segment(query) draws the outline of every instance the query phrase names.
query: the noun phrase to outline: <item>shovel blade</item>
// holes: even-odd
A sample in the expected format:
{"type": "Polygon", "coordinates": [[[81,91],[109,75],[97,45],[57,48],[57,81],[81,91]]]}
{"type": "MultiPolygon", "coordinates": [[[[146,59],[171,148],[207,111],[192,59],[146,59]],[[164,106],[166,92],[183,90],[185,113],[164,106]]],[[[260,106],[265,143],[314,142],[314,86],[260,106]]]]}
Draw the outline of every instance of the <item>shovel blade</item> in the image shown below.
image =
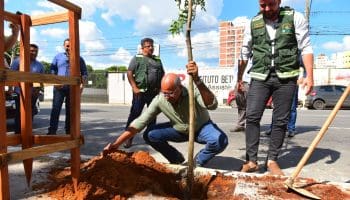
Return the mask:
{"type": "Polygon", "coordinates": [[[303,196],[313,199],[317,199],[317,200],[321,199],[321,198],[310,192],[309,191],[299,187],[287,185],[288,189],[289,189],[303,196]]]}

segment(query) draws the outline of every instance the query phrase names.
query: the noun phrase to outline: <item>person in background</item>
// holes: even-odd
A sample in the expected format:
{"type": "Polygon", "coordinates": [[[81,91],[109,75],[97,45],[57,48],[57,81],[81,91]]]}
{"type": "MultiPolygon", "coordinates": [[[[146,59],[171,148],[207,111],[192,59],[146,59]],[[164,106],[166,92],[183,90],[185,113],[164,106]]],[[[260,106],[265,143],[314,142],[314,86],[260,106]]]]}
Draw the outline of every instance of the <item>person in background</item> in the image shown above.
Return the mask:
{"type": "MultiPolygon", "coordinates": [[[[247,94],[249,90],[250,79],[251,79],[249,74],[248,72],[251,66],[251,58],[248,64],[248,65],[244,71],[244,72],[242,80],[243,81],[237,82],[235,90],[237,108],[238,110],[238,119],[235,128],[231,129],[230,128],[230,132],[238,132],[245,131],[246,113],[247,98],[247,94]]],[[[238,68],[241,68],[242,64],[242,60],[238,60],[238,68]]],[[[237,72],[240,71],[239,69],[237,72]]]]}
{"type": "MultiPolygon", "coordinates": [[[[141,40],[141,44],[142,54],[139,54],[133,57],[128,67],[127,76],[133,92],[133,96],[132,103],[128,119],[126,125],[125,129],[127,129],[132,121],[141,115],[142,112],[145,105],[149,106],[154,97],[159,94],[160,88],[161,80],[165,73],[163,67],[162,63],[159,57],[153,55],[154,49],[154,43],[153,39],[149,38],[145,38],[141,40]]],[[[133,136],[126,141],[124,145],[125,148],[128,148],[132,146],[133,136]]],[[[155,120],[148,125],[151,125],[157,121],[155,120]]]]}
{"type": "MultiPolygon", "coordinates": [[[[271,95],[274,103],[272,128],[269,147],[265,164],[270,173],[274,175],[284,175],[277,162],[278,156],[284,141],[291,106],[296,88],[299,71],[298,52],[300,50],[307,74],[306,78],[303,80],[302,87],[305,87],[306,94],[310,93],[313,87],[313,51],[311,45],[309,34],[308,23],[302,14],[288,7],[280,7],[281,0],[258,0],[260,11],[250,22],[245,29],[242,49],[243,69],[245,69],[249,56],[253,52],[253,64],[250,73],[252,79],[249,90],[247,100],[246,133],[246,162],[242,165],[241,172],[255,172],[259,170],[258,162],[258,151],[260,135],[260,123],[267,101],[271,95]]],[[[243,71],[239,71],[238,81],[242,80],[243,71]]]]}
{"type": "MultiPolygon", "coordinates": [[[[55,85],[53,91],[53,97],[52,108],[50,116],[50,124],[47,135],[56,135],[58,127],[59,118],[63,102],[65,101],[66,116],[65,123],[65,128],[66,134],[70,134],[70,92],[69,85],[55,85]]],[[[51,73],[60,76],[70,76],[70,66],[69,62],[70,50],[70,43],[69,39],[65,39],[63,45],[65,52],[60,53],[55,56],[51,64],[50,69],[51,73]]],[[[80,86],[82,92],[83,86],[86,82],[88,76],[87,69],[84,59],[80,56],[80,64],[81,82],[80,86]]]]}
{"type": "MultiPolygon", "coordinates": [[[[36,59],[38,54],[39,48],[36,44],[30,44],[30,72],[35,73],[44,73],[44,68],[41,62],[37,61],[36,59]]],[[[16,134],[20,134],[21,127],[20,116],[20,98],[21,92],[20,87],[15,87],[15,92],[17,97],[15,99],[16,105],[15,126],[15,132],[16,134]]],[[[36,103],[40,93],[41,88],[42,90],[42,85],[40,85],[40,86],[32,88],[32,97],[31,101],[32,105],[32,116],[34,116],[38,111],[36,105],[36,103]]],[[[10,67],[10,69],[15,71],[19,71],[20,62],[20,58],[18,56],[12,63],[10,67]]]]}
{"type": "MultiPolygon", "coordinates": [[[[149,127],[144,133],[144,137],[145,141],[164,156],[170,163],[177,164],[182,164],[185,160],[183,156],[179,151],[169,144],[169,142],[183,142],[188,141],[189,127],[189,98],[188,89],[182,86],[179,76],[173,73],[169,73],[164,76],[161,82],[161,93],[154,98],[148,109],[132,122],[125,132],[124,132],[116,139],[114,143],[109,143],[105,148],[103,154],[105,155],[111,151],[118,149],[120,145],[146,127],[151,122],[155,119],[158,114],[163,113],[169,120],[169,122],[155,124],[149,127]]],[[[228,139],[226,135],[210,118],[208,110],[213,110],[217,108],[218,104],[216,97],[206,86],[201,80],[198,75],[198,67],[194,61],[190,61],[187,65],[187,73],[192,76],[195,85],[194,90],[195,124],[195,141],[201,144],[205,144],[205,147],[198,152],[194,161],[197,166],[203,166],[217,154],[223,151],[228,144],[228,139]]]]}

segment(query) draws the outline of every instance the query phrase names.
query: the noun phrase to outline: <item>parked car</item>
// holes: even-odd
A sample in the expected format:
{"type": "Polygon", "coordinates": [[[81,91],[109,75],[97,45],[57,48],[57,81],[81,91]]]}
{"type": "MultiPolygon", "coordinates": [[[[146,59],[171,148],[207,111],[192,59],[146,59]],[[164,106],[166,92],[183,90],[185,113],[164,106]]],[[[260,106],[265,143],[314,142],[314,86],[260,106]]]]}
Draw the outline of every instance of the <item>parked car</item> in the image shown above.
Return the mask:
{"type": "MultiPolygon", "coordinates": [[[[235,102],[236,96],[234,90],[230,90],[229,93],[227,100],[227,105],[231,106],[232,108],[236,106],[235,102]]],[[[271,96],[266,104],[266,108],[271,109],[273,108],[272,96],[271,96]]]]}
{"type": "MultiPolygon", "coordinates": [[[[314,86],[313,91],[308,95],[307,96],[305,101],[305,105],[307,108],[311,108],[319,110],[323,110],[327,107],[331,107],[335,106],[341,96],[345,90],[347,86],[337,85],[321,85],[317,86],[314,86]]],[[[343,107],[350,107],[350,98],[349,95],[343,104],[343,107]]]]}
{"type": "Polygon", "coordinates": [[[227,105],[232,106],[230,107],[235,107],[235,101],[234,101],[236,97],[235,92],[234,90],[230,90],[229,93],[227,100],[227,105]]]}
{"type": "Polygon", "coordinates": [[[5,93],[6,100],[5,104],[6,108],[6,115],[7,119],[14,118],[16,113],[16,107],[15,100],[16,96],[15,93],[11,93],[7,91],[5,93]]]}
{"type": "MultiPolygon", "coordinates": [[[[16,112],[16,104],[15,99],[17,98],[17,94],[16,93],[7,91],[7,89],[5,89],[6,91],[5,90],[6,104],[5,102],[6,108],[6,118],[9,119],[15,118],[16,112]]],[[[40,96],[43,96],[43,92],[40,92],[39,97],[36,102],[35,106],[32,112],[33,117],[36,115],[40,112],[40,99],[39,101],[40,96]]]]}

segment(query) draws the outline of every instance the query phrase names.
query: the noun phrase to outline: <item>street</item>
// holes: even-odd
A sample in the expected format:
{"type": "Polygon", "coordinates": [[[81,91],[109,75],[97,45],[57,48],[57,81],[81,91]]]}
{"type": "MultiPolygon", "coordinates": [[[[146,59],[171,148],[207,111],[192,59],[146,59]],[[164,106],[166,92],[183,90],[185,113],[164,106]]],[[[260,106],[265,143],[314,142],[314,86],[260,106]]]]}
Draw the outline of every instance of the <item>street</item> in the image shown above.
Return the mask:
{"type": "MultiPolygon", "coordinates": [[[[329,128],[325,136],[321,141],[307,164],[302,170],[300,176],[312,178],[322,181],[327,181],[343,183],[350,183],[350,154],[348,146],[350,142],[350,125],[349,120],[350,110],[340,110],[329,128]]],[[[82,122],[81,127],[81,131],[85,138],[85,143],[81,149],[82,158],[88,158],[98,155],[106,144],[113,141],[124,129],[129,110],[129,106],[119,105],[97,104],[83,104],[81,118],[82,122]]],[[[297,125],[298,134],[292,138],[286,138],[279,160],[280,165],[286,176],[290,175],[308,147],[326,120],[331,110],[298,110],[297,125]]],[[[237,118],[237,111],[235,108],[223,107],[211,112],[212,120],[229,136],[229,144],[225,151],[220,154],[210,161],[205,167],[210,168],[233,171],[238,171],[244,161],[245,155],[245,141],[244,132],[233,133],[229,132],[237,118]]],[[[49,117],[51,106],[51,102],[41,102],[41,111],[34,119],[34,134],[46,134],[49,121],[49,117]]],[[[160,162],[167,162],[163,157],[149,146],[145,144],[142,138],[142,134],[138,134],[134,140],[134,145],[125,151],[147,151],[160,162]]],[[[259,153],[259,162],[261,169],[265,161],[267,146],[270,138],[261,134],[259,153]]],[[[271,118],[271,109],[266,109],[262,121],[261,132],[268,128],[271,118]]],[[[180,143],[175,145],[187,158],[187,143],[180,143]]],[[[58,134],[63,134],[64,126],[64,109],[62,109],[58,134]]],[[[69,157],[69,151],[58,153],[58,156],[62,156],[69,157]]],[[[162,114],[158,118],[158,123],[167,120],[162,114]]],[[[13,120],[8,120],[9,132],[13,127],[13,120]]],[[[196,144],[194,155],[203,145],[196,144]]],[[[8,151],[20,150],[20,147],[10,147],[8,151]]],[[[262,173],[266,172],[262,169],[262,173]]]]}

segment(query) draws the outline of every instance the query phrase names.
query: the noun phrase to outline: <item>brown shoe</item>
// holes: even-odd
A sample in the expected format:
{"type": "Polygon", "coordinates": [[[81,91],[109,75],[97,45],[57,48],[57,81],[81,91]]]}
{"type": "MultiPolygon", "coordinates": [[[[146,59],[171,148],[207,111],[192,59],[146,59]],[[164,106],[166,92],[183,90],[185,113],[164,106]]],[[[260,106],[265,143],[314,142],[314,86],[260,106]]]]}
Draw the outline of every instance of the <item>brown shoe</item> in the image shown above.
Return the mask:
{"type": "Polygon", "coordinates": [[[245,127],[238,127],[238,126],[234,128],[229,130],[231,132],[241,132],[245,131],[245,127]]]}
{"type": "Polygon", "coordinates": [[[267,168],[270,174],[272,175],[276,175],[283,176],[285,175],[281,169],[280,168],[276,161],[268,160],[267,164],[267,168]]]}
{"type": "Polygon", "coordinates": [[[259,171],[259,167],[258,167],[257,163],[250,161],[245,162],[242,166],[241,171],[242,172],[250,173],[259,171]]]}

